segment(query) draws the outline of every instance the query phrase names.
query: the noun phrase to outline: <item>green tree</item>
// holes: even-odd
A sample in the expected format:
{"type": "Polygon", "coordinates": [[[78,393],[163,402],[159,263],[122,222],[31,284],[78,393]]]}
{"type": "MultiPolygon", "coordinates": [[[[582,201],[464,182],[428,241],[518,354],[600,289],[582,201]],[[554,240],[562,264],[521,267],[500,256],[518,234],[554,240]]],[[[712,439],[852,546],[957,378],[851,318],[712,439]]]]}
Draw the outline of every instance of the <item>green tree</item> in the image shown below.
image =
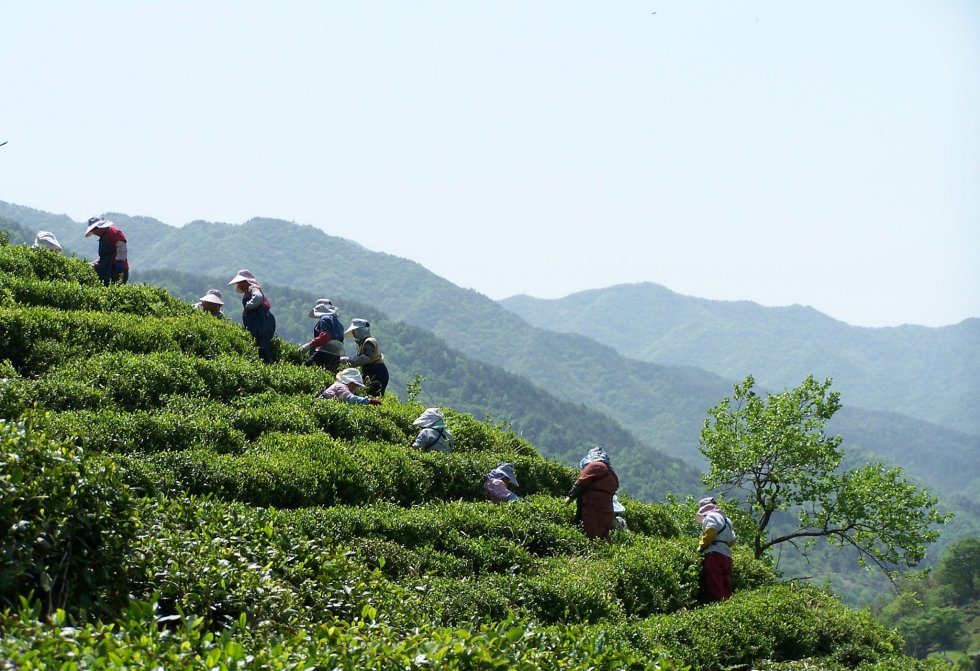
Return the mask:
{"type": "Polygon", "coordinates": [[[840,393],[830,391],[831,379],[819,383],[810,375],[799,387],[763,397],[753,392],[754,380],[751,376],[735,386],[735,394],[711,409],[701,432],[701,451],[710,463],[710,471],[701,479],[710,489],[718,488],[745,501],[754,526],[751,542],[757,559],[773,546],[789,541],[804,553],[819,538],[836,545],[856,547],[863,562],[869,559],[887,572],[888,565],[914,566],[923,558],[926,546],[940,535],[935,527],[949,518],[936,510],[936,498],[901,478],[901,469],[886,470],[879,462],[846,471],[840,468],[844,454],[840,436],[826,436],[824,426],[840,407],[840,393]],[[775,531],[771,524],[776,513],[787,513],[797,522],[775,531]]]}
{"type": "Polygon", "coordinates": [[[968,537],[959,540],[948,547],[941,557],[935,575],[937,586],[946,586],[952,588],[951,602],[960,605],[974,603],[980,598],[980,538],[974,537],[968,537]]]}

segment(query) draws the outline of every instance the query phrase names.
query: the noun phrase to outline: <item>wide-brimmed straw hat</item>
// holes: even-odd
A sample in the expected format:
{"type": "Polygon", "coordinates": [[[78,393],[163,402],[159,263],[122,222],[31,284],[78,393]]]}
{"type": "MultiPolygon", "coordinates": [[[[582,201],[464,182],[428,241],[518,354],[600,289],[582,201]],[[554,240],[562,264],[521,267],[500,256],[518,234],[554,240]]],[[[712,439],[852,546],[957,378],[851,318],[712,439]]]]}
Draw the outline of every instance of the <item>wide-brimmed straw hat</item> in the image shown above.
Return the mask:
{"type": "Polygon", "coordinates": [[[354,384],[363,388],[366,386],[364,383],[362,376],[359,370],[355,368],[348,368],[337,373],[336,380],[344,384],[354,384]]]}
{"type": "Polygon", "coordinates": [[[228,283],[229,285],[233,285],[238,283],[242,281],[254,281],[255,279],[254,274],[250,270],[246,269],[241,269],[228,283]]]}
{"type": "Polygon", "coordinates": [[[215,304],[220,305],[224,305],[221,295],[220,291],[216,290],[209,290],[205,295],[199,298],[199,302],[206,302],[215,304]]]}
{"type": "Polygon", "coordinates": [[[113,225],[111,221],[108,221],[98,217],[93,217],[88,220],[88,226],[85,232],[85,237],[89,237],[96,229],[107,228],[113,225]]]}

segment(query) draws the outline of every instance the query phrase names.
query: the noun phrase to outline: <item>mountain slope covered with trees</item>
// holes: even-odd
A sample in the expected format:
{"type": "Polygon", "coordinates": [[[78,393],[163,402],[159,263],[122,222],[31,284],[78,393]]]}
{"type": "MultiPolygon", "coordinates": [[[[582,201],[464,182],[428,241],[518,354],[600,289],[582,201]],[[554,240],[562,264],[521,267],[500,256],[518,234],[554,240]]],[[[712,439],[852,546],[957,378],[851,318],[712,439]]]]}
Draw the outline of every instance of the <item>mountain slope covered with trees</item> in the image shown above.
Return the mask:
{"type": "Polygon", "coordinates": [[[504,299],[499,303],[539,328],[586,335],[615,348],[624,357],[669,365],[695,365],[732,380],[751,373],[763,385],[776,389],[794,385],[811,373],[818,378],[832,377],[845,398],[858,399],[861,408],[897,413],[980,437],[980,415],[974,409],[980,394],[980,318],[968,319],[958,324],[939,328],[908,325],[884,328],[855,327],[833,319],[807,306],[771,308],[747,301],[716,301],[680,295],[650,282],[583,291],[558,299],[538,299],[523,295],[504,299]]]}

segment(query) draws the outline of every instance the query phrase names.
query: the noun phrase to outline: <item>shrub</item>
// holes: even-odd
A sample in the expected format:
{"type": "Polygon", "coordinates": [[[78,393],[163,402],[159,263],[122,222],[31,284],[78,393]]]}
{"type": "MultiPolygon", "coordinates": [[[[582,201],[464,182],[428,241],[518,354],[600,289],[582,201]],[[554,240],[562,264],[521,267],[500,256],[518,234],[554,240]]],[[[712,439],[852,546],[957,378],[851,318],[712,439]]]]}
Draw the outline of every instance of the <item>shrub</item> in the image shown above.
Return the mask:
{"type": "Polygon", "coordinates": [[[655,539],[634,536],[634,541],[628,546],[616,546],[610,565],[609,578],[615,585],[616,594],[623,604],[626,614],[639,617],[644,617],[656,613],[672,612],[684,608],[691,608],[697,604],[700,566],[700,558],[693,544],[684,541],[655,539]]]}
{"type": "Polygon", "coordinates": [[[852,668],[895,655],[900,648],[900,641],[894,632],[889,632],[866,613],[851,612],[828,593],[809,586],[781,585],[761,588],[752,592],[736,593],[732,599],[692,611],[655,616],[628,626],[633,640],[640,649],[666,652],[684,660],[698,670],[753,665],[756,660],[791,660],[812,657],[830,657],[852,668]]]}
{"type": "Polygon", "coordinates": [[[342,671],[365,669],[400,669],[437,668],[447,671],[472,671],[476,669],[591,671],[670,671],[681,667],[663,656],[638,652],[614,630],[591,627],[544,628],[505,615],[497,620],[473,624],[465,629],[429,626],[397,627],[358,618],[356,622],[305,628],[291,637],[253,631],[247,621],[213,632],[206,629],[206,622],[194,617],[179,618],[169,630],[156,626],[153,603],[134,602],[116,623],[92,625],[78,630],[65,629],[62,617],[41,624],[29,608],[4,616],[0,623],[5,635],[0,641],[0,656],[19,669],[68,668],[64,660],[81,660],[92,668],[210,669],[228,671],[245,668],[268,669],[334,669],[342,671]]]}
{"type": "Polygon", "coordinates": [[[51,434],[71,441],[84,449],[120,453],[152,453],[166,450],[179,451],[197,448],[205,448],[218,453],[241,453],[245,446],[245,436],[221,416],[188,416],[182,413],[137,411],[128,413],[108,409],[69,411],[48,415],[45,420],[46,430],[51,434]]]}
{"type": "Polygon", "coordinates": [[[100,286],[82,286],[61,281],[42,280],[12,276],[0,278],[4,287],[9,290],[13,302],[22,306],[40,306],[62,310],[100,312],[144,316],[169,317],[190,316],[195,312],[189,304],[173,297],[163,288],[137,284],[131,284],[108,287],[100,286]]]}
{"type": "Polygon", "coordinates": [[[128,559],[134,579],[132,590],[137,598],[148,599],[156,593],[163,613],[172,614],[180,612],[205,617],[212,627],[232,624],[245,614],[254,621],[252,627],[282,629],[313,622],[330,622],[332,617],[352,622],[366,606],[380,605],[390,595],[397,595],[401,592],[342,549],[320,539],[306,536],[276,525],[274,512],[195,498],[147,501],[141,512],[141,524],[128,559]]]}
{"type": "MultiPolygon", "coordinates": [[[[168,450],[147,457],[154,465],[170,473],[167,477],[189,492],[200,493],[211,491],[217,496],[263,506],[290,507],[349,505],[386,501],[407,505],[436,500],[459,499],[483,501],[481,476],[496,460],[484,454],[421,454],[411,449],[374,443],[347,444],[323,434],[283,434],[267,433],[248,450],[240,455],[218,454],[211,449],[197,448],[180,452],[168,450]]],[[[562,467],[539,458],[521,457],[516,461],[531,489],[538,490],[539,484],[534,477],[541,476],[545,486],[552,481],[555,470],[564,471],[562,467]]]]}
{"type": "Polygon", "coordinates": [[[2,246],[0,250],[0,273],[5,273],[22,278],[33,278],[41,280],[54,280],[82,286],[96,286],[102,284],[96,274],[84,260],[52,253],[48,250],[19,246],[2,246]]]}
{"type": "Polygon", "coordinates": [[[204,357],[235,353],[246,354],[254,349],[248,335],[242,329],[199,315],[180,317],[156,318],[98,312],[64,311],[45,307],[0,309],[0,347],[15,366],[27,373],[40,373],[60,364],[88,356],[94,351],[142,354],[154,352],[179,352],[204,357]]]}
{"type": "Polygon", "coordinates": [[[113,608],[126,594],[125,576],[119,570],[134,530],[134,519],[128,490],[119,479],[114,464],[105,458],[87,455],[79,448],[64,442],[51,440],[40,430],[35,416],[28,415],[20,421],[0,421],[0,525],[4,532],[0,540],[0,598],[8,605],[16,604],[19,596],[33,593],[43,600],[45,613],[61,608],[106,610],[113,608]]]}
{"type": "Polygon", "coordinates": [[[10,419],[18,417],[26,409],[28,400],[25,387],[18,373],[8,361],[0,359],[0,419],[10,419]]]}
{"type": "Polygon", "coordinates": [[[164,405],[172,395],[194,396],[227,402],[249,394],[271,391],[288,394],[306,393],[311,394],[319,390],[321,373],[310,368],[285,365],[266,365],[255,359],[245,359],[230,354],[207,359],[170,352],[157,352],[141,355],[124,352],[113,352],[67,362],[56,367],[40,379],[31,382],[29,390],[44,407],[57,410],[84,409],[110,405],[127,410],[141,410],[164,405]],[[80,385],[90,388],[90,392],[78,393],[80,385]]]}
{"type": "Polygon", "coordinates": [[[524,579],[517,589],[525,594],[529,606],[536,617],[546,622],[586,623],[622,619],[622,608],[615,598],[614,587],[608,579],[610,565],[594,556],[559,557],[548,561],[538,574],[524,579]]]}
{"type": "Polygon", "coordinates": [[[506,620],[511,613],[512,605],[520,595],[520,580],[513,576],[487,576],[481,579],[466,578],[462,580],[437,578],[428,580],[424,587],[422,609],[438,622],[455,626],[464,626],[478,622],[506,620]]]}

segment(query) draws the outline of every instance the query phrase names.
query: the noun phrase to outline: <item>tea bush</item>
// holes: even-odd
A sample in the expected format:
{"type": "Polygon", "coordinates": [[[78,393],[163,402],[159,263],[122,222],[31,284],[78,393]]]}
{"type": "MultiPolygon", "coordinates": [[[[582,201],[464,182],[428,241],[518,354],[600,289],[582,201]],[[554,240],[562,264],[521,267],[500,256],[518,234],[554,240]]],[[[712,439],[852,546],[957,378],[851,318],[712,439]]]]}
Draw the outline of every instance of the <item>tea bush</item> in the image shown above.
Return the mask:
{"type": "Polygon", "coordinates": [[[546,622],[560,623],[586,622],[590,623],[621,619],[623,614],[622,608],[616,598],[613,587],[608,579],[610,564],[595,557],[574,556],[550,559],[537,575],[528,577],[519,588],[525,592],[528,605],[536,617],[546,622]]]}
{"type": "MultiPolygon", "coordinates": [[[[410,449],[375,443],[346,444],[326,435],[268,433],[241,455],[220,454],[203,446],[181,451],[163,450],[145,457],[160,473],[164,480],[175,482],[181,490],[199,494],[211,491],[218,497],[264,506],[287,507],[349,505],[385,501],[406,505],[435,500],[484,500],[481,477],[495,460],[490,455],[421,453],[410,449]]],[[[555,495],[564,489],[554,484],[568,469],[536,457],[514,457],[530,490],[555,495]]]]}
{"type": "Polygon", "coordinates": [[[123,410],[141,410],[164,405],[171,395],[195,396],[226,402],[249,394],[273,391],[289,394],[319,392],[323,372],[309,368],[286,365],[267,365],[259,361],[226,354],[208,359],[171,352],[157,352],[141,355],[124,352],[113,352],[67,362],[53,368],[44,377],[30,382],[28,390],[44,407],[55,410],[88,409],[109,405],[123,410]],[[77,394],[79,384],[92,388],[92,393],[77,394]]]}
{"type": "Polygon", "coordinates": [[[134,530],[134,517],[128,490],[119,479],[114,463],[100,456],[88,455],[78,447],[48,438],[38,427],[38,417],[29,414],[19,421],[0,421],[0,553],[0,600],[9,605],[16,605],[20,596],[33,593],[44,605],[45,613],[57,609],[112,611],[126,595],[126,580],[119,568],[134,530]]]}
{"type": "Polygon", "coordinates": [[[62,615],[42,624],[28,607],[1,617],[0,626],[6,635],[0,640],[0,656],[21,671],[63,668],[64,660],[80,660],[87,668],[157,668],[172,671],[188,671],[205,668],[215,671],[235,671],[244,668],[284,671],[288,669],[329,669],[337,671],[361,671],[365,669],[398,669],[437,668],[447,671],[475,671],[479,669],[590,671],[675,671],[681,665],[661,655],[638,652],[614,632],[582,626],[549,628],[504,616],[495,621],[476,624],[470,629],[439,627],[398,628],[363,620],[311,628],[290,636],[254,631],[247,617],[234,626],[210,632],[202,620],[191,615],[177,619],[172,628],[162,629],[154,623],[155,612],[153,603],[135,602],[115,623],[95,623],[87,628],[67,630],[62,615]]]}
{"type": "Polygon", "coordinates": [[[691,608],[697,604],[700,566],[700,558],[693,543],[685,540],[670,540],[636,537],[635,541],[627,547],[616,546],[610,565],[608,579],[615,585],[615,589],[627,615],[643,617],[656,613],[672,612],[684,608],[691,608]]]}
{"type": "Polygon", "coordinates": [[[691,664],[697,669],[716,669],[734,666],[750,666],[757,660],[769,659],[776,661],[828,656],[853,668],[866,661],[873,663],[890,656],[895,656],[902,644],[896,633],[888,631],[866,612],[850,611],[828,593],[813,587],[798,585],[766,586],[751,592],[738,593],[730,600],[692,611],[656,616],[626,626],[640,649],[664,651],[691,664]]]}
{"type": "Polygon", "coordinates": [[[8,361],[0,360],[0,419],[11,419],[19,417],[28,406],[28,395],[20,376],[8,361]]]}
{"type": "Polygon", "coordinates": [[[94,351],[142,354],[154,352],[181,352],[196,356],[209,357],[230,353],[246,354],[255,349],[249,335],[242,329],[199,314],[182,317],[154,318],[96,312],[68,312],[46,307],[0,309],[0,348],[14,365],[26,373],[37,374],[64,362],[87,357],[94,351]]]}
{"type": "MultiPolygon", "coordinates": [[[[53,253],[47,250],[18,246],[0,246],[0,274],[6,274],[20,278],[31,278],[39,280],[50,280],[77,285],[94,287],[101,286],[101,282],[95,272],[84,260],[53,253]]],[[[116,286],[109,289],[119,288],[116,286]]]]}
{"type": "Polygon", "coordinates": [[[365,606],[376,607],[399,591],[360,561],[354,561],[345,550],[318,538],[306,536],[276,525],[273,512],[197,498],[145,501],[140,512],[141,523],[127,558],[134,579],[130,589],[137,598],[149,599],[155,595],[164,614],[187,613],[205,617],[212,627],[228,626],[245,614],[253,621],[253,627],[288,628],[331,618],[348,621],[356,620],[365,606]]]}
{"type": "Polygon", "coordinates": [[[124,413],[113,410],[77,410],[48,415],[45,420],[45,426],[49,434],[64,438],[85,449],[117,453],[151,453],[165,450],[178,451],[196,448],[206,448],[218,453],[242,453],[246,443],[246,436],[223,418],[203,415],[188,416],[181,413],[136,411],[124,413]]]}
{"type": "Polygon", "coordinates": [[[66,311],[88,311],[143,316],[167,317],[190,316],[195,312],[191,305],[174,297],[162,288],[137,284],[131,284],[108,287],[70,284],[63,281],[40,280],[0,274],[0,287],[9,290],[12,302],[25,307],[46,307],[66,311]]]}

